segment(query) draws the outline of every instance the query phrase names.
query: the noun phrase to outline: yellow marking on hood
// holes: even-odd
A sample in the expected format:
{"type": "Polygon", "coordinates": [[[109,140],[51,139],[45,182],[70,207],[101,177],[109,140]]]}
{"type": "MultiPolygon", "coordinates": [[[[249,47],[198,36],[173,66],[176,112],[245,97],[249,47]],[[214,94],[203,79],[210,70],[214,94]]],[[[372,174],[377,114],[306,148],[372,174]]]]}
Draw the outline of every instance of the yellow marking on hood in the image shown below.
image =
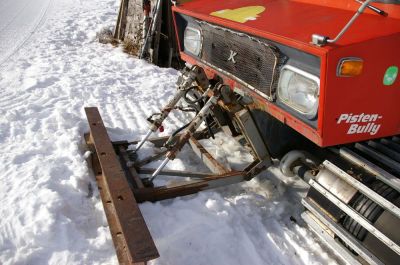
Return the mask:
{"type": "Polygon", "coordinates": [[[210,13],[210,15],[222,18],[241,23],[244,23],[250,20],[256,20],[262,12],[264,12],[266,8],[262,6],[246,6],[248,7],[243,7],[235,9],[228,9],[217,11],[210,13]]]}

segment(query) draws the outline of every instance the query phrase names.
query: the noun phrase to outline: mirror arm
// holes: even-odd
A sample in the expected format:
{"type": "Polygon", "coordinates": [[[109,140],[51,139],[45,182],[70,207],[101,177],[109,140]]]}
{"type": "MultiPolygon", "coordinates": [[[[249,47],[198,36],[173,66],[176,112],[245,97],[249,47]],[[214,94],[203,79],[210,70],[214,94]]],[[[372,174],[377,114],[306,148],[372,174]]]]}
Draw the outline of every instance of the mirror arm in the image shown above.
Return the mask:
{"type": "Polygon", "coordinates": [[[329,37],[317,34],[313,34],[312,37],[312,44],[319,46],[323,46],[329,43],[333,43],[337,42],[350,27],[354,22],[364,11],[368,6],[369,8],[369,3],[373,1],[374,0],[366,0],[359,8],[357,11],[349,21],[338,34],[334,39],[330,39],[329,37]]]}

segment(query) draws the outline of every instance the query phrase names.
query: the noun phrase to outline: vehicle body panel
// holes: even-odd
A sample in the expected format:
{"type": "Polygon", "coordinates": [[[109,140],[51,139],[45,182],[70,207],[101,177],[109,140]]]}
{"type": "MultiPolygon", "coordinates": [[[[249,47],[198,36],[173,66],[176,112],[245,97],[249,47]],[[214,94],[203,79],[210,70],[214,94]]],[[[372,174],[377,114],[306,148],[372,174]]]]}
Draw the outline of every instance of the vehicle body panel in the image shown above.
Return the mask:
{"type": "MultiPolygon", "coordinates": [[[[238,88],[252,96],[255,101],[254,107],[266,111],[282,122],[288,125],[318,145],[323,147],[400,134],[400,108],[397,102],[400,98],[400,77],[390,86],[384,85],[382,81],[389,66],[400,66],[400,5],[374,4],[374,6],[384,7],[386,11],[391,12],[387,18],[368,11],[359,18],[336,44],[329,44],[323,47],[316,46],[310,43],[312,34],[316,33],[328,36],[335,37],[354,14],[360,5],[353,1],[336,1],[342,4],[331,1],[279,1],[271,0],[217,1],[204,0],[190,2],[173,8],[174,12],[184,14],[188,16],[239,32],[280,43],[307,53],[317,56],[320,60],[320,84],[318,118],[316,126],[311,126],[288,111],[280,107],[274,102],[269,101],[255,93],[239,82],[225,75],[219,70],[184,52],[180,43],[180,49],[181,58],[191,64],[196,64],[203,67],[210,78],[215,75],[223,77],[225,82],[233,89],[238,88]],[[356,77],[337,77],[337,69],[340,58],[357,57],[364,61],[364,68],[362,74],[356,77]],[[265,10],[243,23],[243,17],[228,19],[215,16],[215,11],[230,9],[231,10],[249,6],[264,6],[265,10]],[[375,133],[371,134],[371,126],[364,128],[369,132],[349,134],[351,125],[358,122],[350,123],[351,119],[358,118],[361,126],[372,123],[376,113],[378,117],[373,125],[380,125],[375,133]],[[343,114],[348,114],[350,118],[345,120],[343,114]],[[353,117],[361,114],[365,115],[360,117],[353,117]]],[[[178,33],[178,41],[181,41],[178,33]]]]}

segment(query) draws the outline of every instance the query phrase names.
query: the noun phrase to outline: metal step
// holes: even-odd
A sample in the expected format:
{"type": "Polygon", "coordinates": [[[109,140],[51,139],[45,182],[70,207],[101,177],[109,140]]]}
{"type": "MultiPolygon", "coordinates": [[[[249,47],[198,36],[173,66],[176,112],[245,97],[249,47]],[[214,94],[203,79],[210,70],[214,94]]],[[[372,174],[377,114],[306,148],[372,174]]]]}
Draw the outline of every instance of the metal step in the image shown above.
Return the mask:
{"type": "Polygon", "coordinates": [[[303,218],[313,231],[333,249],[347,264],[361,264],[351,252],[336,240],[327,234],[321,227],[310,215],[311,213],[328,228],[334,233],[345,243],[352,249],[361,257],[371,265],[379,264],[383,264],[380,260],[365,248],[359,241],[346,231],[343,227],[336,223],[327,215],[309,198],[302,199],[302,203],[310,213],[306,211],[302,215],[303,218]]]}
{"type": "Polygon", "coordinates": [[[393,150],[394,150],[399,153],[400,153],[400,144],[393,141],[394,140],[390,140],[383,138],[379,141],[381,141],[381,143],[387,146],[393,150]]]}
{"type": "Polygon", "coordinates": [[[355,143],[355,148],[360,151],[378,161],[393,170],[400,174],[400,163],[370,147],[366,145],[358,143],[355,143]]]}
{"type": "Polygon", "coordinates": [[[330,149],[334,152],[337,153],[342,157],[360,167],[364,169],[368,172],[373,175],[378,179],[394,189],[400,193],[400,179],[374,164],[368,160],[347,148],[343,147],[339,149],[330,149]]]}
{"type": "Polygon", "coordinates": [[[383,154],[389,157],[398,162],[400,162],[400,153],[397,152],[382,144],[378,142],[372,141],[368,141],[368,145],[373,148],[377,150],[383,154]]]}
{"type": "Polygon", "coordinates": [[[371,189],[351,176],[329,161],[328,162],[327,160],[323,162],[323,165],[337,176],[339,177],[358,190],[367,197],[382,207],[390,212],[398,218],[400,218],[400,209],[392,203],[387,200],[371,189]]]}
{"type": "Polygon", "coordinates": [[[339,199],[333,194],[326,189],[317,182],[311,179],[309,182],[310,186],[317,190],[323,196],[334,204],[350,217],[360,224],[364,228],[382,242],[400,256],[400,247],[394,242],[370,223],[366,218],[350,207],[339,199]]]}

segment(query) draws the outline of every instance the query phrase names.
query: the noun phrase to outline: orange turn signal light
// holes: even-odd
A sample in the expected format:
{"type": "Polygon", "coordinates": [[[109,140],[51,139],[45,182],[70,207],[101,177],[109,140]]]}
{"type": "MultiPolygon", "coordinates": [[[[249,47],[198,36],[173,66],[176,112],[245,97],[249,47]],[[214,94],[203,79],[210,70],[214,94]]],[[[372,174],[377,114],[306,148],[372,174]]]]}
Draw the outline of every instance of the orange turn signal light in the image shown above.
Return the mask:
{"type": "Polygon", "coordinates": [[[363,60],[359,58],[345,58],[341,59],[338,65],[337,71],[337,75],[341,77],[352,77],[356,76],[361,75],[363,68],[363,60]]]}

